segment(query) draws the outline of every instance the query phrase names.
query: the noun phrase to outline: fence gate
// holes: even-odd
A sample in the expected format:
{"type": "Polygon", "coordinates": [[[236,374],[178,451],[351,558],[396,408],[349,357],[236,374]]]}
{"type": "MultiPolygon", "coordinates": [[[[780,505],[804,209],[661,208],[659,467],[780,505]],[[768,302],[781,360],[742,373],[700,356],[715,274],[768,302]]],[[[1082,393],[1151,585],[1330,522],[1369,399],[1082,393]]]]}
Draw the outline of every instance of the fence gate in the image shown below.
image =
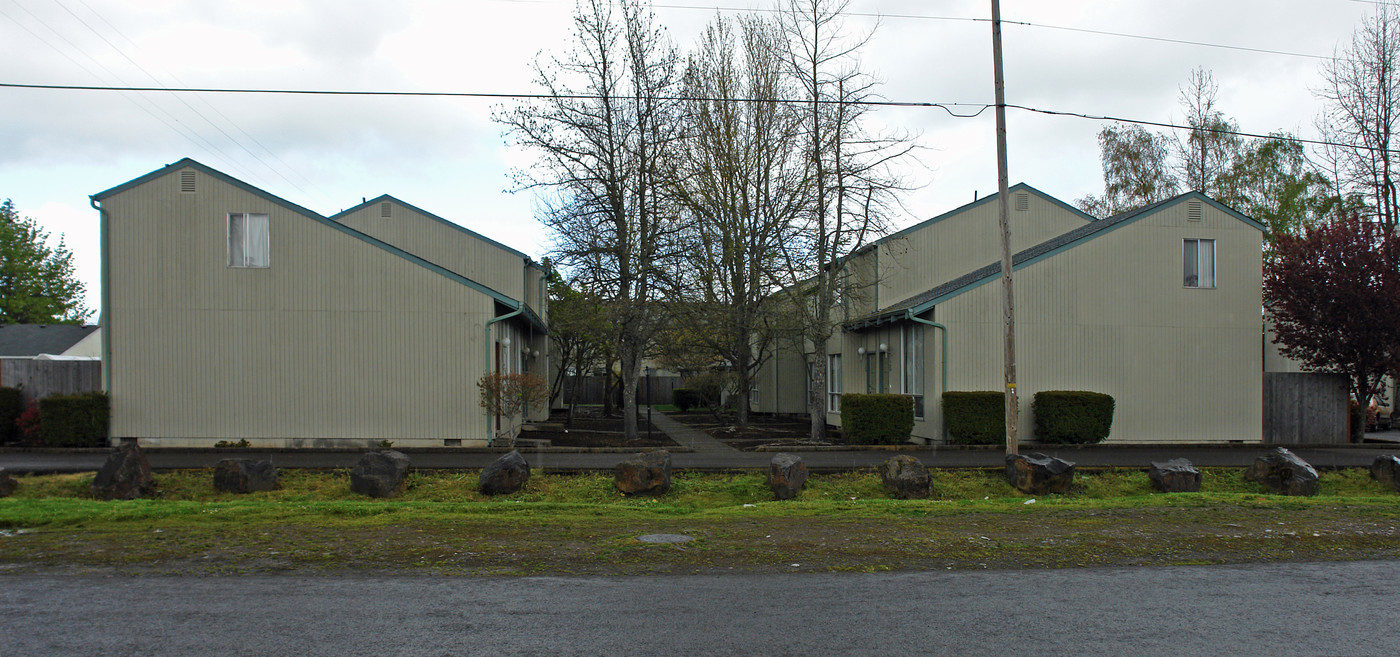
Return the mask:
{"type": "Polygon", "coordinates": [[[1348,442],[1347,428],[1348,388],[1346,378],[1341,374],[1265,372],[1263,376],[1263,439],[1265,444],[1294,444],[1307,443],[1340,444],[1348,442]]]}

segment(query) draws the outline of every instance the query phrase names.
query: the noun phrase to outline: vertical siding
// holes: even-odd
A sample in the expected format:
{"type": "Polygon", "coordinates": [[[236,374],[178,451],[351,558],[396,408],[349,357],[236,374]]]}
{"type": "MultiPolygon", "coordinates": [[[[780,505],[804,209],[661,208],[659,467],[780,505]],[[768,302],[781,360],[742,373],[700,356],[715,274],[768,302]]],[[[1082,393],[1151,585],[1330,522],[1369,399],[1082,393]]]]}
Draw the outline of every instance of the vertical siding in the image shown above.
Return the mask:
{"type": "Polygon", "coordinates": [[[439,444],[444,439],[484,440],[485,419],[476,402],[476,380],[485,369],[482,325],[494,315],[491,298],[385,250],[252,193],[199,173],[196,194],[180,194],[173,172],[104,200],[110,223],[112,384],[113,437],[134,437],[165,444],[206,444],[210,441],[246,439],[295,446],[347,440],[439,444]],[[263,270],[227,267],[226,217],[228,212],[257,212],[270,214],[270,267],[263,270]]]}
{"type": "Polygon", "coordinates": [[[337,218],[340,223],[418,256],[516,300],[526,299],[529,294],[524,281],[523,258],[492,243],[399,204],[390,202],[392,217],[381,217],[381,203],[373,203],[337,218]]]}
{"type": "MultiPolygon", "coordinates": [[[[1118,403],[1110,441],[1127,442],[1261,440],[1262,352],[1260,346],[1260,306],[1261,236],[1258,230],[1207,205],[1202,222],[1187,222],[1185,201],[1019,270],[1016,277],[1018,378],[1022,408],[1022,436],[1032,435],[1031,401],[1036,390],[1081,389],[1112,394],[1118,403]],[[1182,285],[1181,241],[1185,238],[1217,239],[1218,288],[1193,290],[1182,285]]],[[[1002,358],[1000,284],[994,280],[937,306],[935,319],[949,326],[951,390],[1001,390],[1002,358]]]]}
{"type": "MultiPolygon", "coordinates": [[[[999,260],[1001,256],[998,203],[992,202],[978,205],[890,240],[879,247],[879,299],[882,307],[890,306],[999,260]]],[[[1084,225],[1084,217],[1035,193],[1013,191],[1011,216],[1013,251],[1019,251],[1084,225]],[[1014,202],[1017,194],[1027,194],[1027,210],[1017,211],[1014,202]]]]}

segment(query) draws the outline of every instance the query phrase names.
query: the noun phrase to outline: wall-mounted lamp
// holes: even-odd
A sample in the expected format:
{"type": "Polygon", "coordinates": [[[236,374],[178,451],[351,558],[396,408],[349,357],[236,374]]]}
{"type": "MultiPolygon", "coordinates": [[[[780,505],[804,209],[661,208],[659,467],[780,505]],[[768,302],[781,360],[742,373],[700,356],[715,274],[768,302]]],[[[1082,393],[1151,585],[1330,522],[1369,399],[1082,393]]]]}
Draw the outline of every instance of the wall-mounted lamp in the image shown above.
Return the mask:
{"type": "Polygon", "coordinates": [[[540,353],[538,350],[534,350],[532,355],[535,357],[539,357],[540,353]]]}
{"type": "Polygon", "coordinates": [[[511,340],[507,337],[508,338],[504,338],[501,342],[502,345],[507,347],[511,344],[511,340]]]}
{"type": "Polygon", "coordinates": [[[861,348],[858,348],[857,352],[859,355],[863,355],[866,353],[866,349],[863,347],[859,347],[861,348]]]}
{"type": "Polygon", "coordinates": [[[887,343],[881,343],[879,346],[879,350],[882,352],[886,352],[889,350],[888,345],[887,343]]]}

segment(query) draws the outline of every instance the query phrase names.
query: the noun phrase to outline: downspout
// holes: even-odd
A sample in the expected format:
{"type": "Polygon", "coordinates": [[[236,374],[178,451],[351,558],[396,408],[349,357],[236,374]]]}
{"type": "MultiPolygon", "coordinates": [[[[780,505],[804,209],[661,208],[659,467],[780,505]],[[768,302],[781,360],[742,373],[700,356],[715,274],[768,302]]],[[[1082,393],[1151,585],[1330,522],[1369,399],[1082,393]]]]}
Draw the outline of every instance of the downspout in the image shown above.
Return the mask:
{"type": "MultiPolygon", "coordinates": [[[[930,326],[940,330],[941,342],[941,353],[940,358],[941,374],[940,399],[943,392],[947,392],[948,380],[948,346],[947,327],[939,323],[917,317],[911,309],[906,311],[905,319],[917,323],[930,326]]],[[[941,433],[945,444],[947,441],[946,422],[942,422],[941,433]]],[[[940,419],[943,418],[940,400],[940,419]]]]}
{"type": "MultiPolygon", "coordinates": [[[[492,350],[491,331],[492,325],[523,314],[526,306],[524,299],[528,286],[528,267],[523,267],[522,272],[522,280],[521,299],[517,303],[517,308],[512,312],[499,316],[487,321],[484,326],[484,348],[486,371],[487,376],[492,372],[491,363],[492,350]]],[[[492,415],[487,412],[485,421],[488,446],[492,446],[495,438],[492,427],[492,415]]]]}
{"type": "MultiPolygon", "coordinates": [[[[100,224],[99,228],[101,259],[99,284],[101,288],[100,296],[99,327],[101,334],[100,345],[102,372],[102,390],[111,396],[111,312],[109,276],[110,265],[109,244],[109,216],[96,199],[90,196],[90,205],[99,212],[100,224]]],[[[109,421],[108,442],[112,440],[109,421]]]]}

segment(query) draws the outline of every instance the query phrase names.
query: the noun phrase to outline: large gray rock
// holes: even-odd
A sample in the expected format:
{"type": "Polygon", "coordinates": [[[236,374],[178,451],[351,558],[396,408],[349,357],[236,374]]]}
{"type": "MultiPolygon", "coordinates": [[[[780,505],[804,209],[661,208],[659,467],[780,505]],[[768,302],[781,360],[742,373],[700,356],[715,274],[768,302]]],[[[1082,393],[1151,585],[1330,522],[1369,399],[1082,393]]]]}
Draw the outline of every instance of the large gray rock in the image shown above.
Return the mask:
{"type": "Polygon", "coordinates": [[[615,487],[625,495],[661,495],[669,490],[671,483],[671,458],[668,451],[660,450],[639,454],[615,465],[615,487]]]}
{"type": "Polygon", "coordinates": [[[930,472],[917,458],[902,454],[885,460],[880,469],[881,478],[884,485],[897,499],[920,499],[929,497],[932,492],[930,472]]]}
{"type": "Polygon", "coordinates": [[[1202,474],[1188,459],[1178,458],[1163,462],[1152,462],[1148,472],[1152,484],[1158,491],[1171,493],[1176,492],[1199,492],[1202,481],[1202,474]]]}
{"type": "Polygon", "coordinates": [[[1020,491],[1030,494],[1068,493],[1073,483],[1074,463],[1040,453],[1034,453],[1029,455],[1015,454],[1007,456],[1005,460],[1005,476],[1008,483],[1020,491]]]}
{"type": "Polygon", "coordinates": [[[531,472],[529,465],[522,455],[516,450],[512,450],[495,461],[482,470],[479,480],[479,489],[481,493],[488,495],[499,495],[515,493],[521,489],[528,482],[531,472]]]}
{"type": "Polygon", "coordinates": [[[94,497],[104,500],[123,499],[133,499],[146,496],[155,490],[155,483],[147,457],[134,441],[122,445],[114,450],[109,456],[90,485],[90,491],[94,497]]]}
{"type": "Polygon", "coordinates": [[[1292,496],[1309,496],[1316,495],[1318,491],[1318,474],[1314,468],[1285,448],[1277,447],[1274,451],[1265,456],[1257,458],[1245,473],[1246,479],[1263,484],[1272,492],[1292,496]]]}
{"type": "Polygon", "coordinates": [[[807,467],[800,457],[784,453],[779,453],[770,460],[770,468],[768,482],[776,500],[794,499],[800,491],[809,474],[807,467]]]}
{"type": "Polygon", "coordinates": [[[351,491],[376,498],[395,497],[401,493],[405,485],[405,479],[411,465],[409,457],[395,450],[382,450],[365,453],[351,471],[351,491]]]}
{"type": "Polygon", "coordinates": [[[241,459],[223,459],[215,466],[213,482],[215,489],[222,492],[245,494],[257,491],[270,491],[279,488],[278,473],[271,460],[241,459]]]}
{"type": "Polygon", "coordinates": [[[17,482],[4,468],[0,468],[0,498],[11,496],[17,488],[17,482]]]}
{"type": "Polygon", "coordinates": [[[1400,457],[1393,455],[1375,457],[1370,467],[1370,473],[1372,478],[1389,486],[1395,491],[1400,492],[1400,457]]]}

